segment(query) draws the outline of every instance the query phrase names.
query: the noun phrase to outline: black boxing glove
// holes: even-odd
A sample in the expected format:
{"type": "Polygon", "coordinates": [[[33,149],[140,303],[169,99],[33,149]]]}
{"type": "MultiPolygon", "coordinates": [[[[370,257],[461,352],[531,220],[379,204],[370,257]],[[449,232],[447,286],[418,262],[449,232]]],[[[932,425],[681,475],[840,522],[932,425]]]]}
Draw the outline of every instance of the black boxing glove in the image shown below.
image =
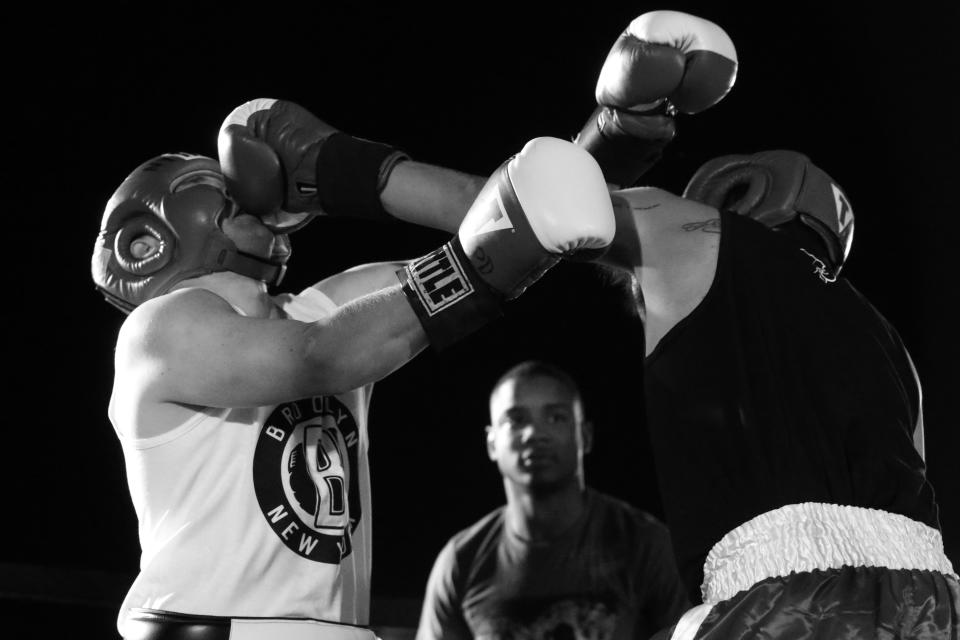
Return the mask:
{"type": "Polygon", "coordinates": [[[409,156],[391,146],[348,135],[327,124],[299,105],[287,101],[263,98],[250,101],[234,109],[221,125],[218,141],[219,159],[229,192],[243,210],[261,217],[288,232],[303,225],[314,215],[388,217],[379,198],[393,168],[409,156]]]}
{"type": "MultiPolygon", "coordinates": [[[[805,246],[805,252],[822,259],[818,271],[821,278],[829,282],[836,279],[852,247],[854,216],[848,198],[833,179],[801,153],[787,150],[772,150],[749,155],[727,155],[710,160],[697,170],[684,191],[683,196],[721,210],[726,210],[750,217],[775,230],[788,232],[796,220],[820,239],[822,246],[805,246]]],[[[802,242],[806,243],[809,236],[803,235],[802,242]]]]}
{"type": "Polygon", "coordinates": [[[654,11],[643,14],[632,21],[610,50],[599,76],[595,95],[598,106],[574,141],[592,153],[602,167],[607,182],[623,187],[631,186],[660,159],[663,150],[676,134],[673,116],[677,111],[692,114],[706,109],[720,101],[732,87],[736,77],[737,61],[736,51],[728,35],[716,24],[688,14],[674,11],[654,11]]]}

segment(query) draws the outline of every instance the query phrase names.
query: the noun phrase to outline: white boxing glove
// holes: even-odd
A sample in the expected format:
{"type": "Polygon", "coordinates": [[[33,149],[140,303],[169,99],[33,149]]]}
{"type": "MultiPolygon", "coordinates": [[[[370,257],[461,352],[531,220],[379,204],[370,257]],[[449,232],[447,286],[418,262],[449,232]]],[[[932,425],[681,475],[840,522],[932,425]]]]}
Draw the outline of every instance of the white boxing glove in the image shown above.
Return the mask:
{"type": "Polygon", "coordinates": [[[417,313],[433,345],[443,347],[500,315],[500,302],[515,298],[562,258],[604,249],[613,240],[615,224],[611,201],[600,167],[589,153],[571,142],[545,137],[529,141],[521,152],[504,163],[488,180],[463,220],[456,236],[441,248],[413,262],[398,272],[409,300],[417,313]]]}

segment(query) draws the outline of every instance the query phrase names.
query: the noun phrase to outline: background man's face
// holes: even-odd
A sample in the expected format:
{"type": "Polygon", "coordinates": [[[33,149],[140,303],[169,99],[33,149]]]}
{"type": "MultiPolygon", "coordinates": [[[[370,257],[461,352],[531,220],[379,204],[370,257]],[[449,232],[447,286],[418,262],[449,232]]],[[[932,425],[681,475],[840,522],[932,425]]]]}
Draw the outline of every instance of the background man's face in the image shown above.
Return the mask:
{"type": "Polygon", "coordinates": [[[579,483],[582,476],[582,456],[585,447],[581,428],[583,421],[582,408],[573,391],[561,382],[545,376],[508,380],[495,391],[490,400],[491,423],[487,432],[487,446],[490,459],[496,462],[502,475],[510,481],[534,489],[559,488],[572,482],[579,483]]]}

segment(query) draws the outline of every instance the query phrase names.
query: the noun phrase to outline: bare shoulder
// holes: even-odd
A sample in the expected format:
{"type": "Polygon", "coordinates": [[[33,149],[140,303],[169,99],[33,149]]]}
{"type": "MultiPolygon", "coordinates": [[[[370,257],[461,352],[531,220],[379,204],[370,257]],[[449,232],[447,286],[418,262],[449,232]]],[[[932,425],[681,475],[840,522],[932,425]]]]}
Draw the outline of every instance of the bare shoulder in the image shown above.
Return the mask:
{"type": "Polygon", "coordinates": [[[646,271],[667,272],[681,271],[686,272],[705,261],[709,262],[719,243],[720,230],[720,216],[716,209],[657,188],[643,187],[616,191],[612,196],[617,217],[618,237],[622,229],[630,229],[629,238],[617,238],[628,250],[632,266],[646,271]],[[627,247],[627,240],[635,239],[635,247],[627,247]]]}
{"type": "Polygon", "coordinates": [[[180,424],[194,413],[181,404],[165,400],[165,391],[176,375],[167,375],[171,372],[170,363],[181,357],[182,338],[200,323],[208,322],[214,315],[237,313],[225,300],[213,293],[199,288],[176,291],[145,302],[131,313],[121,327],[114,356],[115,372],[112,407],[115,424],[119,431],[131,437],[139,438],[156,436],[180,424]]]}
{"type": "Polygon", "coordinates": [[[640,233],[671,234],[680,234],[692,231],[701,231],[719,233],[719,215],[716,209],[656,187],[639,187],[613,192],[612,196],[615,203],[619,200],[630,210],[640,233]]]}
{"type": "MultiPolygon", "coordinates": [[[[612,194],[617,212],[635,233],[636,246],[630,249],[631,263],[643,294],[646,322],[647,352],[651,352],[661,337],[703,300],[714,278],[720,241],[720,215],[716,209],[657,188],[645,187],[617,191],[612,194]]],[[[621,222],[618,218],[618,236],[621,222]]]]}
{"type": "Polygon", "coordinates": [[[318,290],[340,306],[365,295],[399,284],[399,279],[395,273],[407,263],[403,261],[388,261],[360,265],[328,277],[314,284],[312,288],[318,290]]]}
{"type": "Polygon", "coordinates": [[[164,363],[176,358],[187,343],[183,337],[193,335],[201,327],[208,326],[214,318],[237,314],[231,305],[218,295],[201,288],[191,288],[172,292],[147,301],[133,310],[122,325],[119,332],[114,358],[117,377],[147,385],[158,377],[156,373],[164,368],[164,363]]]}
{"type": "Polygon", "coordinates": [[[216,294],[201,288],[190,288],[172,292],[145,302],[132,311],[122,325],[118,337],[117,352],[134,352],[139,355],[162,348],[167,341],[181,334],[194,323],[200,322],[214,314],[236,313],[229,303],[216,294]]]}

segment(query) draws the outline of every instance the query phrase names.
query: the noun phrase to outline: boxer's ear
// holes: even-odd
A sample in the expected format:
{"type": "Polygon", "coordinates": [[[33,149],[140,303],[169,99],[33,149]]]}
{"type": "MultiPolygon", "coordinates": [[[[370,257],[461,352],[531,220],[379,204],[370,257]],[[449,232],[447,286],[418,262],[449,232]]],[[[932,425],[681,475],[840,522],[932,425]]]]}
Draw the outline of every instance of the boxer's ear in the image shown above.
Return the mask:
{"type": "Polygon", "coordinates": [[[488,458],[492,461],[495,461],[496,457],[495,455],[494,440],[493,426],[488,424],[485,428],[486,439],[486,446],[488,458]]]}

